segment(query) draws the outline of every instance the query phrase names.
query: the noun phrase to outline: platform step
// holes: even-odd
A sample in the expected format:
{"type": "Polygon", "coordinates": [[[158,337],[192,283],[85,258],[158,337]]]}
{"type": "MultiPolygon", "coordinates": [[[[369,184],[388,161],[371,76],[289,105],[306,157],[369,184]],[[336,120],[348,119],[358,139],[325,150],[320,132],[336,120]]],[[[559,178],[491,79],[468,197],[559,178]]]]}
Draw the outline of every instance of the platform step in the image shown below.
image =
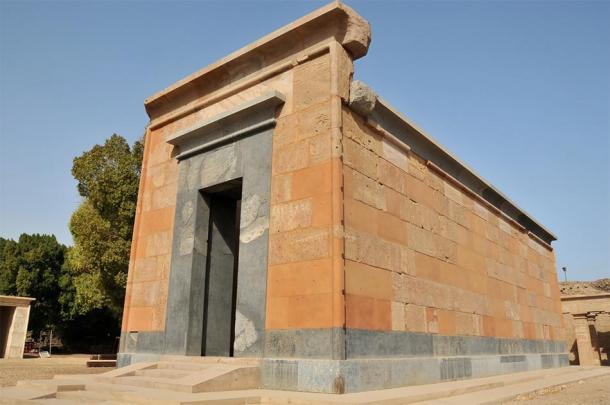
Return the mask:
{"type": "Polygon", "coordinates": [[[55,398],[67,400],[77,401],[81,403],[89,403],[109,401],[116,401],[111,391],[94,391],[84,389],[86,390],[66,391],[58,392],[55,398]]]}
{"type": "Polygon", "coordinates": [[[182,378],[192,374],[194,371],[188,371],[179,369],[165,368],[157,368],[155,369],[147,369],[139,370],[135,371],[135,376],[144,376],[153,377],[168,378],[173,379],[182,378]]]}
{"type": "Polygon", "coordinates": [[[141,387],[109,384],[100,384],[96,383],[87,385],[86,391],[98,391],[110,394],[113,400],[120,403],[146,405],[204,405],[208,404],[221,405],[254,404],[260,403],[260,395],[254,391],[213,392],[199,393],[187,393],[141,387]]]}
{"type": "Polygon", "coordinates": [[[227,364],[232,365],[253,366],[261,365],[261,360],[257,358],[229,357],[203,356],[184,356],[164,355],[160,358],[160,362],[185,363],[208,364],[227,364]]]}
{"type": "Polygon", "coordinates": [[[188,371],[192,372],[195,371],[202,371],[211,367],[214,367],[218,363],[214,363],[178,362],[161,361],[156,364],[156,369],[166,369],[188,371]]]}
{"type": "Polygon", "coordinates": [[[55,393],[55,389],[41,389],[19,386],[21,387],[6,387],[0,388],[0,404],[16,404],[23,403],[23,401],[54,397],[55,393]]]}

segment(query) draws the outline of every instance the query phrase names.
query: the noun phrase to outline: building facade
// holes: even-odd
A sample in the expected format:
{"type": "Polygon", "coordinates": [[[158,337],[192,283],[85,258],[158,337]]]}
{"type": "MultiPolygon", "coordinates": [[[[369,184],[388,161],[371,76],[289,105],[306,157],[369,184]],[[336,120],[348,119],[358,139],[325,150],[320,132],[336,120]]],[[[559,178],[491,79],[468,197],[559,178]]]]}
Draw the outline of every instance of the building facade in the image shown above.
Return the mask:
{"type": "Polygon", "coordinates": [[[30,304],[35,299],[27,297],[9,296],[0,295],[0,358],[22,358],[24,353],[25,343],[30,311],[30,304]]]}
{"type": "Polygon", "coordinates": [[[363,84],[353,80],[353,61],[366,55],[371,38],[369,23],[344,4],[333,2],[180,81],[145,101],[149,118],[123,319],[119,365],[154,360],[163,355],[260,357],[262,378],[265,388],[342,393],[567,365],[565,341],[552,243],[556,237],[363,84]]]}
{"type": "Polygon", "coordinates": [[[562,296],[561,300],[564,313],[566,330],[566,341],[570,356],[570,363],[584,365],[610,365],[610,294],[601,293],[589,295],[572,295],[562,296]]]}

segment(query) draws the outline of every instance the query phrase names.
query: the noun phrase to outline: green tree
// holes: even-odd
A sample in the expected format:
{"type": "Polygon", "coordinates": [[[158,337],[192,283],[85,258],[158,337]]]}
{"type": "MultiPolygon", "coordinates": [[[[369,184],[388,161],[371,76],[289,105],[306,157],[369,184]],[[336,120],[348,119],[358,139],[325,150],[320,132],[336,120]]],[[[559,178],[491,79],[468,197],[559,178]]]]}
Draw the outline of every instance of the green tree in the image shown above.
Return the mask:
{"type": "Polygon", "coordinates": [[[22,234],[17,241],[3,239],[0,243],[0,293],[9,295],[28,296],[36,299],[32,305],[29,327],[36,335],[41,329],[55,328],[61,321],[59,298],[61,293],[58,282],[62,275],[62,268],[67,248],[58,242],[54,235],[22,234]]]}
{"type": "Polygon", "coordinates": [[[131,148],[123,137],[114,134],[102,145],[97,145],[74,160],[72,174],[78,182],[78,190],[84,200],[72,215],[69,226],[75,243],[68,255],[69,266],[74,272],[70,293],[73,299],[68,313],[82,315],[93,309],[99,309],[107,306],[118,316],[122,311],[137,198],[143,151],[143,142],[137,141],[131,148]]]}

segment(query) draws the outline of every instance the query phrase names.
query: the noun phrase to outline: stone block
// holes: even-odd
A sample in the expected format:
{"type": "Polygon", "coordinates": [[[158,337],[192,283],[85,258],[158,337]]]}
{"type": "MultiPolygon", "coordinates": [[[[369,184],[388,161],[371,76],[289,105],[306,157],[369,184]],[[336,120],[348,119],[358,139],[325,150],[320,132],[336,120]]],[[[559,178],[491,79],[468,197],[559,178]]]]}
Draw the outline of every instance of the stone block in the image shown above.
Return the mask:
{"type": "Polygon", "coordinates": [[[322,229],[309,228],[294,230],[293,232],[273,234],[269,236],[269,261],[270,265],[318,259],[329,256],[330,248],[330,235],[328,229],[322,229]]]}
{"type": "Polygon", "coordinates": [[[342,116],[343,132],[344,137],[350,139],[373,152],[377,155],[380,156],[381,141],[382,137],[367,126],[360,117],[348,110],[344,109],[344,112],[342,116]]]}
{"type": "Polygon", "coordinates": [[[406,274],[413,275],[413,277],[417,273],[415,261],[415,251],[404,246],[400,246],[400,272],[406,274]]]}
{"type": "Polygon", "coordinates": [[[384,137],[381,142],[381,155],[386,161],[399,168],[403,171],[407,173],[409,167],[408,164],[408,160],[406,152],[402,149],[398,147],[395,143],[384,137]]]}
{"type": "Polygon", "coordinates": [[[457,186],[450,182],[445,182],[444,185],[444,194],[451,200],[456,203],[460,205],[463,205],[463,193],[457,186]]]}
{"type": "Polygon", "coordinates": [[[326,100],[330,97],[330,57],[328,53],[301,64],[294,68],[293,73],[293,107],[294,111],[299,111],[326,100]]]}
{"type": "Polygon", "coordinates": [[[319,164],[330,160],[331,156],[331,141],[330,130],[329,132],[316,135],[308,139],[308,166],[314,166],[319,164]]]}
{"type": "Polygon", "coordinates": [[[165,255],[171,253],[172,243],[172,236],[171,232],[168,231],[164,232],[158,232],[150,235],[146,237],[146,248],[145,253],[147,257],[157,256],[161,255],[165,255]]]}
{"type": "Polygon", "coordinates": [[[152,329],[152,315],[153,309],[150,307],[139,307],[131,306],[129,311],[128,330],[133,331],[147,331],[152,329]]]}
{"type": "Polygon", "coordinates": [[[405,175],[405,191],[407,196],[411,199],[415,201],[429,206],[430,207],[434,206],[434,190],[430,188],[421,180],[411,175],[405,175]]]}
{"type": "Polygon", "coordinates": [[[392,271],[399,271],[401,262],[401,257],[400,246],[394,243],[383,240],[383,239],[350,229],[346,229],[345,240],[345,255],[346,259],[368,264],[372,266],[381,268],[392,271]]]}
{"type": "Polygon", "coordinates": [[[331,128],[331,109],[330,100],[326,100],[322,102],[300,111],[296,114],[296,140],[302,140],[324,134],[328,135],[331,128]]]}
{"type": "Polygon", "coordinates": [[[173,229],[175,211],[175,207],[171,206],[162,209],[145,211],[140,213],[139,235],[146,235],[158,232],[169,231],[173,229]]]}
{"type": "Polygon", "coordinates": [[[311,226],[313,216],[312,211],[312,198],[298,200],[280,204],[271,205],[270,216],[270,233],[285,232],[300,228],[307,228],[311,226]]]}
{"type": "Polygon", "coordinates": [[[276,121],[276,125],[274,129],[273,140],[273,149],[279,148],[281,146],[289,144],[297,141],[297,117],[301,114],[289,114],[278,118],[276,121]]]}
{"type": "Polygon", "coordinates": [[[427,332],[426,313],[426,309],[425,307],[413,304],[406,304],[404,309],[405,313],[406,330],[412,332],[427,332]]]}
{"type": "Polygon", "coordinates": [[[154,189],[152,193],[151,208],[153,210],[157,210],[161,209],[175,206],[176,202],[176,195],[177,183],[171,183],[162,187],[154,189]]]}
{"type": "Polygon", "coordinates": [[[452,335],[456,334],[456,312],[451,310],[443,309],[437,309],[438,325],[438,333],[445,335],[452,335]]]}
{"type": "Polygon", "coordinates": [[[379,158],[372,152],[350,139],[346,139],[343,141],[344,163],[348,166],[366,176],[374,180],[378,178],[378,162],[379,158]]]}
{"type": "Polygon", "coordinates": [[[402,209],[403,202],[407,198],[396,191],[388,187],[384,187],[386,206],[386,210],[388,213],[404,220],[406,220],[406,217],[403,217],[401,213],[402,209]]]}
{"type": "Polygon", "coordinates": [[[397,217],[385,212],[380,212],[377,217],[378,221],[378,227],[377,234],[382,238],[405,246],[407,242],[407,223],[402,221],[397,217]]]}
{"type": "Polygon", "coordinates": [[[323,259],[293,263],[269,266],[268,272],[267,291],[267,296],[288,296],[327,293],[332,293],[332,261],[329,257],[323,259]]]}
{"type": "Polygon", "coordinates": [[[318,228],[332,226],[333,222],[333,214],[336,218],[341,217],[335,212],[339,207],[335,206],[338,204],[333,205],[333,198],[337,196],[330,193],[319,194],[312,197],[312,221],[311,223],[312,227],[318,228]]]}
{"type": "Polygon", "coordinates": [[[462,226],[468,229],[470,228],[470,213],[461,205],[450,199],[449,198],[448,205],[448,218],[462,226]]]}
{"type": "Polygon", "coordinates": [[[378,226],[378,221],[377,216],[380,211],[362,202],[347,197],[344,201],[344,217],[346,227],[355,229],[371,235],[376,235],[378,226]]]}
{"type": "Polygon", "coordinates": [[[425,160],[414,153],[410,153],[408,156],[408,171],[410,175],[419,180],[423,181],[427,177],[428,169],[425,160]]]}
{"type": "Polygon", "coordinates": [[[438,257],[438,247],[435,236],[433,233],[424,229],[408,223],[407,232],[407,246],[412,249],[421,253],[431,256],[438,257]]]}
{"type": "Polygon", "coordinates": [[[310,328],[328,328],[333,326],[331,308],[332,294],[326,293],[316,294],[276,297],[272,296],[267,296],[267,306],[265,324],[265,329],[287,329],[310,328]]]}
{"type": "Polygon", "coordinates": [[[279,174],[299,170],[305,168],[309,165],[309,141],[306,140],[289,144],[274,149],[273,166],[273,174],[279,174]]]}
{"type": "Polygon", "coordinates": [[[291,199],[292,179],[292,174],[288,173],[289,174],[277,175],[273,175],[271,183],[271,204],[278,203],[287,201],[291,199]]]}
{"type": "Polygon", "coordinates": [[[441,281],[441,273],[440,262],[435,258],[421,253],[416,251],[414,254],[414,260],[416,272],[417,277],[426,279],[438,282],[441,281]]]}
{"type": "Polygon", "coordinates": [[[387,187],[391,188],[400,193],[403,194],[405,193],[405,184],[403,172],[400,168],[382,159],[379,159],[377,176],[379,182],[387,187]]]}
{"type": "Polygon", "coordinates": [[[402,331],[406,330],[405,309],[405,305],[404,303],[392,301],[391,303],[392,319],[392,331],[402,331]]]}
{"type": "Polygon", "coordinates": [[[392,279],[391,272],[385,270],[349,260],[345,260],[345,288],[347,294],[355,295],[387,300],[391,300],[393,294],[392,279]]]}
{"type": "Polygon", "coordinates": [[[435,308],[426,308],[426,332],[431,333],[439,333],[439,325],[438,310],[435,308]]]}
{"type": "Polygon", "coordinates": [[[332,162],[327,162],[316,166],[306,168],[292,173],[291,195],[293,199],[300,199],[316,195],[330,192],[331,188],[331,182],[332,178],[331,174],[332,162]]]}
{"type": "Polygon", "coordinates": [[[384,187],[376,181],[356,171],[352,171],[352,177],[351,190],[346,190],[347,193],[352,195],[354,199],[361,201],[371,206],[380,210],[386,210],[384,187]]]}
{"type": "Polygon", "coordinates": [[[346,297],[346,326],[349,328],[371,330],[391,330],[392,322],[391,301],[347,294],[346,297]]]}

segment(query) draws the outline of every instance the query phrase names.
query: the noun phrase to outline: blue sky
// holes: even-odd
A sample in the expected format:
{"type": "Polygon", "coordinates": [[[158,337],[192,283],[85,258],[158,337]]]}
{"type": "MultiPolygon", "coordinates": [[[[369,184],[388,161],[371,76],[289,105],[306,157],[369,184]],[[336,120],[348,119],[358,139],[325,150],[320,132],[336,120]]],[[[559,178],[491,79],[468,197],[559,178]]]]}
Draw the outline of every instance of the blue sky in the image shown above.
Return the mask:
{"type": "MultiPolygon", "coordinates": [[[[372,23],[373,41],[368,55],[356,63],[356,75],[510,197],[559,237],[556,246],[558,266],[567,266],[569,279],[593,279],[610,276],[610,1],[346,1],[372,23]]],[[[132,141],[142,135],[147,121],[142,100],[181,78],[326,3],[315,1],[219,1],[91,1],[69,2],[0,0],[0,236],[15,238],[22,232],[54,233],[63,243],[72,243],[66,223],[80,200],[70,173],[73,158],[116,132],[132,141]]]]}

